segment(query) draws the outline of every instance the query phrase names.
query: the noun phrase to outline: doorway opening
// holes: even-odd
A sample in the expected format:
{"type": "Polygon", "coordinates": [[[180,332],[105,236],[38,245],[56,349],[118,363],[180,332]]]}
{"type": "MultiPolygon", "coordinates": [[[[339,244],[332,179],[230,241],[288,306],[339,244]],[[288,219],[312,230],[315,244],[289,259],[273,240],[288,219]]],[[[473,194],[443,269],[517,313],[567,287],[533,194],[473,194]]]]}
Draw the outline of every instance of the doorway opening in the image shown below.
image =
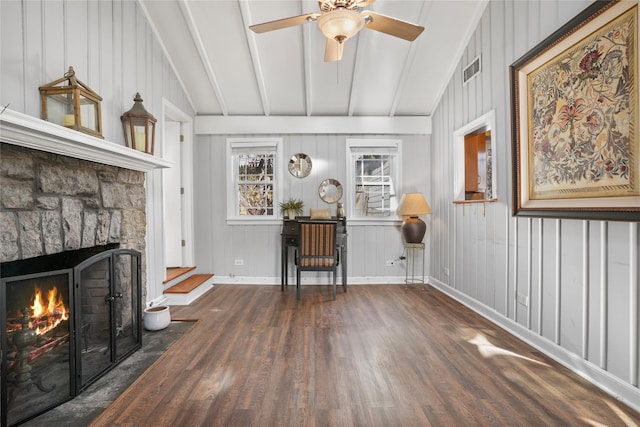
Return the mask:
{"type": "Polygon", "coordinates": [[[490,166],[491,152],[491,130],[484,128],[465,135],[464,139],[465,151],[465,164],[464,168],[465,178],[465,200],[481,200],[486,199],[487,189],[490,194],[491,180],[491,173],[487,170],[490,166]]]}
{"type": "Polygon", "coordinates": [[[192,268],[194,262],[192,218],[193,194],[193,177],[191,164],[193,160],[192,149],[192,122],[190,118],[176,107],[165,100],[164,104],[163,137],[163,158],[172,162],[173,166],[162,171],[163,188],[164,240],[164,252],[165,280],[174,269],[192,268]]]}
{"type": "Polygon", "coordinates": [[[495,167],[496,163],[494,157],[496,140],[495,135],[495,110],[488,113],[476,119],[454,132],[454,201],[460,201],[471,200],[490,201],[494,200],[497,193],[495,179],[495,167]]]}

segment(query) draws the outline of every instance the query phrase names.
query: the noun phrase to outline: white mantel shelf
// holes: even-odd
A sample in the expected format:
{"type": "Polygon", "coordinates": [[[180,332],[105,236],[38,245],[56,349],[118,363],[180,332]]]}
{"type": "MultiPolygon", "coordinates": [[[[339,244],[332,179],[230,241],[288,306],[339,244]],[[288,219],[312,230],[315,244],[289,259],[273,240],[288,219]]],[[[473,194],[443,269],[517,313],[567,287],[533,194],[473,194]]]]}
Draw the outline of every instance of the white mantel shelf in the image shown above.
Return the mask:
{"type": "Polygon", "coordinates": [[[160,168],[168,168],[173,166],[172,162],[102,139],[24,114],[6,108],[0,115],[0,142],[11,144],[48,152],[137,171],[148,172],[160,168]]]}

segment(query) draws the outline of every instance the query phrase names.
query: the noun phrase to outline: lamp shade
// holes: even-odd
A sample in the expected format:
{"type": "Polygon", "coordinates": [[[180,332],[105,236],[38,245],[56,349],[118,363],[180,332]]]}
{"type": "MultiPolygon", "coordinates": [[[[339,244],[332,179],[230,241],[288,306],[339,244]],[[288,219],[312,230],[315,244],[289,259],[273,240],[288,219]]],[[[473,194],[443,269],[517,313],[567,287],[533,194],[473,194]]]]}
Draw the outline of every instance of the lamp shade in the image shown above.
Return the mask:
{"type": "Polygon", "coordinates": [[[406,243],[421,243],[424,237],[426,230],[426,224],[417,216],[431,213],[431,208],[421,193],[407,193],[402,196],[397,212],[398,215],[406,217],[402,226],[402,231],[404,239],[406,243]]]}
{"type": "Polygon", "coordinates": [[[340,43],[349,38],[354,36],[364,25],[364,17],[358,12],[352,10],[341,8],[322,14],[318,19],[318,25],[323,34],[328,38],[339,42],[340,43]]]}
{"type": "Polygon", "coordinates": [[[416,217],[420,215],[429,214],[432,212],[430,207],[422,193],[408,193],[403,195],[399,204],[397,211],[397,215],[403,216],[416,217]]]}

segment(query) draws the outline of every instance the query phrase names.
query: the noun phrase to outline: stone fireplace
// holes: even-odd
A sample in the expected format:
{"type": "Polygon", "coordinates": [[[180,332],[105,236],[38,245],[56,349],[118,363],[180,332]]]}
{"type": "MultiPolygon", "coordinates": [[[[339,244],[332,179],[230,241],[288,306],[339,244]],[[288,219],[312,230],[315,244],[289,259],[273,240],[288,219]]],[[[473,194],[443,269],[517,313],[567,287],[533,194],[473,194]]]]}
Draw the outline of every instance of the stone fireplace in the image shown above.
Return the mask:
{"type": "Polygon", "coordinates": [[[2,231],[0,238],[0,263],[113,243],[144,253],[146,227],[144,173],[6,144],[0,142],[0,224],[2,231]]]}
{"type": "Polygon", "coordinates": [[[147,217],[149,176],[154,169],[168,166],[167,161],[6,109],[0,116],[0,261],[2,265],[0,313],[2,337],[2,426],[19,423],[73,396],[140,345],[141,310],[146,298],[146,287],[148,248],[147,217]],[[43,305],[52,307],[50,313],[38,316],[35,300],[43,305]],[[59,322],[48,331],[41,332],[41,327],[53,320],[59,322]],[[56,371],[57,375],[49,376],[50,384],[40,373],[56,371]],[[7,409],[21,408],[7,419],[7,409]],[[45,360],[51,360],[51,366],[41,366],[45,360]],[[24,398],[33,399],[33,404],[25,403],[24,398]]]}

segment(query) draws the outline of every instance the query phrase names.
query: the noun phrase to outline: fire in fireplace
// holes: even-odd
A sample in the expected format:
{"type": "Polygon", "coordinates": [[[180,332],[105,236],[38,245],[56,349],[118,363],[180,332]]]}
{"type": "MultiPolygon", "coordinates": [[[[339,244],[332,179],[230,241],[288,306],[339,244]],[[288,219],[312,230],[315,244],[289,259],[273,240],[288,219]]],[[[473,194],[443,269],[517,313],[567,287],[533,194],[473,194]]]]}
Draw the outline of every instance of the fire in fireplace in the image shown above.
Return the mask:
{"type": "Polygon", "coordinates": [[[36,286],[31,307],[33,315],[33,322],[29,326],[35,331],[36,335],[43,335],[57,327],[61,322],[69,319],[68,308],[62,295],[55,286],[46,292],[46,296],[43,300],[43,294],[40,288],[36,286]]]}
{"type": "Polygon", "coordinates": [[[2,276],[0,282],[0,329],[2,349],[1,403],[2,415],[2,426],[15,425],[32,418],[72,398],[94,381],[141,346],[140,253],[111,246],[84,250],[2,264],[2,276]]]}

